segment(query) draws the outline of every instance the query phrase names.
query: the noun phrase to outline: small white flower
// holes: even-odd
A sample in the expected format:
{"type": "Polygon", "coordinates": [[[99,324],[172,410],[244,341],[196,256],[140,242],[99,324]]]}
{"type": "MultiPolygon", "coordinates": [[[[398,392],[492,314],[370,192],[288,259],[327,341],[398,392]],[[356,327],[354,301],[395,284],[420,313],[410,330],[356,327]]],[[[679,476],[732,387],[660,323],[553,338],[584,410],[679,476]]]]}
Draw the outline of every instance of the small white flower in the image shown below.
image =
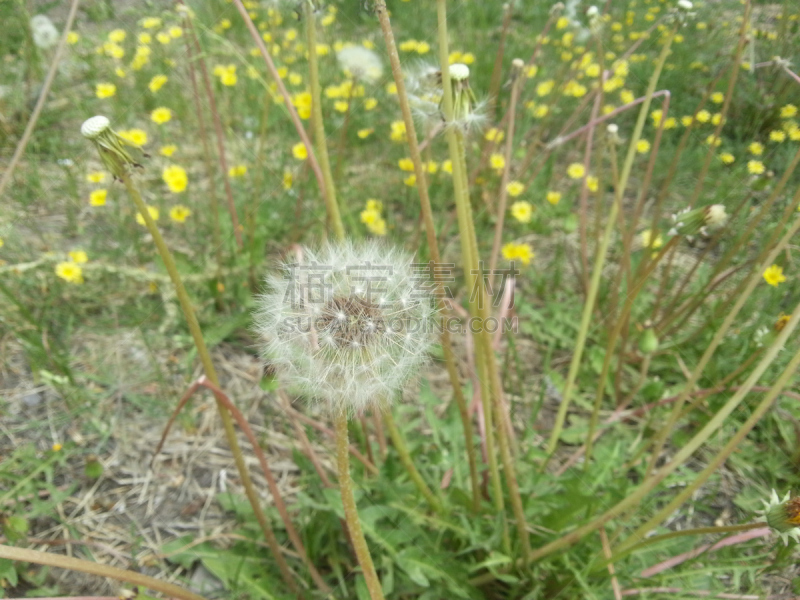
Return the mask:
{"type": "Polygon", "coordinates": [[[679,0],[677,4],[680,8],[687,11],[692,9],[693,7],[693,3],[689,0],[679,0]]]}
{"type": "Polygon", "coordinates": [[[30,21],[30,26],[34,43],[38,47],[42,49],[48,49],[56,45],[59,39],[59,32],[47,16],[39,14],[32,17],[30,21]]]}
{"type": "Polygon", "coordinates": [[[282,264],[283,277],[272,276],[268,278],[269,291],[260,297],[255,326],[264,343],[263,355],[287,387],[309,398],[322,400],[334,412],[360,413],[367,407],[390,402],[426,360],[432,339],[435,310],[430,294],[419,282],[426,283],[413,271],[411,259],[403,253],[375,242],[361,243],[344,242],[330,245],[317,253],[303,249],[303,264],[282,264]]]}

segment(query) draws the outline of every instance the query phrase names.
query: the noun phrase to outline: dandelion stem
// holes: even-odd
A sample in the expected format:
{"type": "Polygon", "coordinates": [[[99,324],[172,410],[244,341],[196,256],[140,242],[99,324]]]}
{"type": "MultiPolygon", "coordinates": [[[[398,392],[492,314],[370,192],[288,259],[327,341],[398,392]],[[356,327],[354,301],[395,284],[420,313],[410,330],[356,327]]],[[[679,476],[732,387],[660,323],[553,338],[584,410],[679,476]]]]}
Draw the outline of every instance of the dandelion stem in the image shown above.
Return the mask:
{"type": "Polygon", "coordinates": [[[512,158],[513,142],[515,127],[516,108],[521,86],[521,82],[525,75],[521,71],[517,73],[512,85],[508,115],[509,115],[504,154],[505,162],[500,185],[500,196],[497,209],[497,218],[494,237],[489,266],[489,287],[492,287],[501,244],[508,193],[507,189],[510,176],[510,169],[512,158]]]}
{"type": "Polygon", "coordinates": [[[634,545],[630,545],[625,549],[614,554],[603,563],[597,566],[598,569],[603,566],[620,560],[631,553],[647,546],[674,538],[695,535],[713,535],[723,533],[733,533],[766,527],[768,526],[766,522],[756,522],[744,524],[724,526],[703,527],[674,531],[664,534],[650,537],[634,545]]]}
{"type": "MultiPolygon", "coordinates": [[[[167,246],[129,174],[124,172],[121,177],[127,191],[137,210],[141,214],[150,233],[172,282],[197,350],[204,372],[213,385],[219,387],[219,380],[188,294],[179,275],[175,262],[167,246]]],[[[295,594],[300,592],[292,573],[281,552],[266,516],[262,510],[239,445],[231,417],[223,403],[217,399],[217,407],[225,430],[226,438],[232,453],[247,496],[285,581],[295,594]]]]}
{"type": "Polygon", "coordinates": [[[234,202],[232,190],[228,176],[227,160],[225,154],[224,134],[216,103],[210,78],[202,49],[195,33],[191,19],[187,19],[192,37],[197,53],[200,69],[212,119],[217,147],[218,160],[222,173],[228,209],[237,246],[241,250],[243,246],[242,234],[234,202]]]}
{"type": "Polygon", "coordinates": [[[4,545],[0,545],[0,559],[4,559],[49,566],[105,577],[137,585],[151,589],[181,600],[204,600],[202,596],[195,594],[176,585],[159,580],[140,573],[63,555],[4,545]]]}
{"type": "Polygon", "coordinates": [[[563,428],[580,364],[599,287],[601,277],[612,232],[616,222],[622,199],[632,168],[636,152],[636,146],[641,136],[653,94],[670,49],[676,31],[673,27],[658,58],[646,92],[630,142],[626,158],[620,173],[619,184],[616,189],[614,199],[603,236],[596,252],[596,257],[589,288],[583,310],[580,326],[570,367],[562,396],[562,401],[546,449],[547,456],[541,468],[545,469],[555,449],[563,428]]]}
{"type": "Polygon", "coordinates": [[[444,514],[444,509],[442,503],[427,485],[415,465],[403,436],[399,430],[390,411],[384,412],[384,420],[393,444],[398,453],[400,459],[418,490],[425,498],[428,502],[433,510],[440,514],[444,514]]]}
{"type": "MultiPolygon", "coordinates": [[[[410,156],[414,165],[422,216],[424,222],[431,260],[435,263],[442,263],[436,235],[436,230],[428,192],[427,177],[423,164],[398,53],[387,9],[384,0],[375,0],[375,8],[378,15],[386,46],[397,91],[397,95],[406,129],[406,133],[410,156]]],[[[459,378],[449,331],[442,327],[441,341],[446,367],[463,426],[472,490],[473,510],[477,512],[480,507],[480,487],[477,470],[477,464],[472,422],[459,378]]],[[[441,281],[435,281],[437,288],[437,308],[443,309],[441,281]]]]}
{"type": "Polygon", "coordinates": [[[336,438],[337,460],[340,493],[342,499],[347,526],[370,596],[371,600],[383,600],[384,596],[365,537],[362,530],[353,493],[353,485],[349,469],[349,454],[348,421],[346,412],[340,411],[334,417],[336,438]]]}
{"type": "MultiPolygon", "coordinates": [[[[453,95],[448,73],[449,63],[447,28],[446,0],[437,0],[439,51],[443,82],[443,109],[447,126],[445,130],[453,171],[452,175],[459,228],[464,275],[470,290],[477,290],[477,261],[473,262],[473,257],[476,253],[472,246],[475,231],[470,228],[469,202],[468,191],[465,187],[465,176],[463,169],[465,162],[462,142],[458,130],[453,124],[453,95]]],[[[502,490],[494,445],[494,430],[492,423],[491,398],[486,373],[480,369],[485,356],[480,350],[480,336],[477,336],[475,357],[478,367],[484,416],[486,427],[486,446],[493,489],[495,508],[500,514],[504,510],[502,490]]],[[[471,303],[470,310],[477,318],[477,303],[471,303]]]]}
{"type": "Polygon", "coordinates": [[[328,151],[322,111],[321,92],[318,61],[316,50],[316,26],[312,3],[308,0],[304,0],[303,7],[307,38],[309,70],[309,78],[312,100],[312,125],[314,132],[317,153],[325,184],[323,191],[328,215],[336,239],[341,240],[345,239],[345,234],[335,190],[328,151]]]}

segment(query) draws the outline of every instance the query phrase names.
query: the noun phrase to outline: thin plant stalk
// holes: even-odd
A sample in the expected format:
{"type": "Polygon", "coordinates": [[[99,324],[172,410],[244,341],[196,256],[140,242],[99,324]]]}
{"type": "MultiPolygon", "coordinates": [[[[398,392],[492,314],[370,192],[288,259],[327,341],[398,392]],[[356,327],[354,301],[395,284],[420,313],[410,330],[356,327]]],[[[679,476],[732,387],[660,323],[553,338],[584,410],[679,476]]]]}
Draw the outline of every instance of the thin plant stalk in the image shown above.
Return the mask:
{"type": "Polygon", "coordinates": [[[663,47],[648,85],[647,91],[632,135],[626,158],[620,173],[619,184],[615,191],[615,195],[603,237],[598,247],[589,290],[588,290],[572,360],[562,396],[562,401],[546,449],[547,457],[542,466],[542,471],[546,466],[555,449],[562,431],[571,399],[572,392],[580,365],[603,269],[612,231],[616,222],[622,200],[632,168],[636,152],[636,146],[641,136],[653,94],[671,46],[676,31],[673,27],[663,47]]]}
{"type": "Polygon", "coordinates": [[[242,232],[239,223],[234,202],[232,189],[229,181],[223,129],[217,108],[209,73],[199,41],[195,32],[191,19],[187,19],[194,44],[206,94],[213,123],[217,148],[218,159],[222,173],[228,209],[238,249],[242,250],[243,246],[242,232]]]}
{"type": "Polygon", "coordinates": [[[370,595],[371,600],[383,600],[384,596],[365,537],[362,530],[353,493],[353,484],[350,475],[349,456],[348,421],[347,412],[341,411],[334,416],[336,439],[336,450],[339,487],[344,509],[345,517],[350,537],[370,595]]]}
{"type": "MultiPolygon", "coordinates": [[[[443,75],[443,103],[445,120],[448,125],[445,130],[453,169],[453,177],[464,268],[471,294],[476,294],[475,301],[469,303],[473,318],[477,317],[481,323],[487,323],[489,315],[488,299],[477,247],[477,242],[470,204],[463,131],[454,124],[454,109],[451,80],[449,74],[446,0],[438,0],[437,7],[440,62],[443,75]]],[[[495,508],[502,514],[504,504],[497,460],[493,449],[489,445],[489,440],[496,434],[500,444],[501,455],[523,553],[523,561],[527,564],[530,551],[528,532],[513,463],[511,459],[507,433],[502,416],[502,386],[489,332],[482,326],[476,338],[476,359],[480,376],[481,393],[486,427],[487,448],[493,485],[495,508]],[[497,427],[492,427],[493,411],[497,427]]],[[[504,524],[504,545],[507,552],[510,545],[504,524]]]]}
{"type": "MultiPolygon", "coordinates": [[[[374,4],[380,23],[397,91],[397,95],[406,129],[406,135],[411,159],[414,165],[422,216],[425,227],[431,260],[436,264],[442,263],[436,236],[436,230],[428,190],[426,169],[424,168],[400,62],[388,12],[384,0],[376,0],[374,4]]],[[[448,328],[442,328],[441,341],[445,363],[462,424],[469,467],[472,494],[473,510],[477,512],[481,502],[472,422],[461,386],[448,328]]],[[[437,288],[437,308],[443,309],[441,282],[435,281],[437,288]]]]}
{"type": "Polygon", "coordinates": [[[503,19],[494,64],[490,81],[488,99],[488,107],[495,119],[498,106],[498,99],[500,87],[502,79],[504,51],[510,25],[513,14],[513,2],[507,2],[502,6],[503,10],[503,19]]]}
{"type": "Polygon", "coordinates": [[[510,177],[510,167],[512,159],[513,142],[515,126],[516,108],[521,86],[521,82],[525,74],[520,70],[515,76],[512,85],[509,109],[509,115],[504,158],[505,162],[500,185],[500,196],[498,204],[494,237],[489,266],[489,286],[491,290],[500,249],[508,194],[507,189],[510,177]]]}
{"type": "Polygon", "coordinates": [[[330,222],[334,230],[335,237],[340,240],[344,239],[345,235],[335,190],[328,151],[322,111],[321,88],[319,80],[319,68],[316,50],[316,27],[313,7],[310,0],[303,0],[303,12],[306,28],[308,52],[309,78],[312,100],[312,113],[311,117],[317,153],[325,184],[324,191],[325,200],[330,222]]]}
{"type": "MultiPolygon", "coordinates": [[[[119,173],[127,191],[137,210],[142,216],[170,277],[196,347],[204,372],[213,385],[219,387],[219,380],[188,294],[181,279],[173,258],[159,230],[133,182],[129,173],[119,173]]],[[[216,399],[218,411],[222,420],[227,441],[232,453],[247,496],[266,538],[275,537],[266,516],[262,510],[234,430],[232,419],[222,402],[216,399]]],[[[299,593],[299,589],[293,576],[280,553],[274,553],[284,579],[293,592],[299,593]]]]}
{"type": "Polygon", "coordinates": [[[674,531],[664,534],[649,537],[634,545],[627,546],[626,548],[615,553],[604,562],[608,563],[617,562],[629,554],[647,546],[671,539],[688,536],[697,535],[713,535],[723,533],[733,533],[766,527],[768,526],[766,522],[757,522],[737,525],[703,527],[674,531]]]}
{"type": "Polygon", "coordinates": [[[24,562],[60,568],[114,579],[160,592],[170,597],[182,600],[204,600],[203,597],[173,584],[156,579],[143,574],[68,556],[15,547],[0,545],[0,559],[24,562]]]}
{"type": "Polygon", "coordinates": [[[307,150],[309,163],[317,181],[319,188],[326,200],[326,205],[331,221],[335,221],[331,212],[331,208],[327,201],[327,195],[325,181],[311,141],[293,105],[288,91],[279,74],[274,62],[265,45],[261,35],[250,17],[248,11],[241,0],[233,0],[254,42],[258,48],[270,74],[284,101],[283,106],[287,111],[297,133],[307,150]]]}
{"type": "MultiPolygon", "coordinates": [[[[675,235],[658,254],[656,258],[649,263],[647,268],[638,281],[634,283],[626,295],[623,309],[612,330],[606,345],[604,360],[598,382],[587,436],[584,467],[588,469],[593,448],[594,434],[598,424],[600,410],[605,391],[606,384],[616,343],[623,328],[627,322],[627,318],[637,297],[647,279],[661,259],[681,238],[675,235]]],[[[623,361],[623,355],[618,359],[623,361]]]]}
{"type": "Polygon", "coordinates": [[[721,326],[716,332],[685,385],[679,398],[674,404],[669,418],[662,428],[656,433],[654,451],[651,457],[646,473],[649,475],[653,470],[658,457],[682,410],[683,404],[688,397],[717,348],[724,338],[736,317],[760,281],[763,270],[767,268],[789,242],[794,234],[800,230],[800,219],[797,219],[793,225],[760,265],[757,269],[752,272],[745,287],[737,297],[735,303],[730,308],[721,326]]]}
{"type": "Polygon", "coordinates": [[[390,411],[387,410],[383,415],[386,426],[393,444],[403,465],[404,465],[417,489],[427,501],[433,510],[440,514],[444,514],[444,508],[440,500],[431,490],[427,485],[416,467],[414,463],[405,440],[402,434],[398,428],[390,411]]]}
{"type": "MultiPolygon", "coordinates": [[[[208,190],[211,213],[212,241],[218,271],[222,266],[222,247],[219,214],[219,206],[214,178],[214,173],[204,113],[198,87],[196,71],[194,66],[193,45],[190,36],[186,35],[185,41],[188,58],[187,62],[192,88],[192,94],[197,120],[199,136],[201,140],[204,166],[209,186],[208,190]]],[[[213,285],[214,295],[219,294],[217,284],[219,280],[219,275],[213,285]]],[[[184,25],[187,30],[190,24],[189,18],[185,16],[184,25]]]]}
{"type": "MultiPolygon", "coordinates": [[[[477,261],[473,261],[474,250],[472,246],[473,237],[469,225],[469,201],[465,187],[465,176],[461,168],[465,162],[457,128],[453,125],[454,109],[452,91],[449,76],[449,63],[446,0],[437,0],[439,56],[442,73],[443,100],[442,105],[447,125],[445,131],[453,170],[452,175],[459,228],[464,275],[470,290],[478,290],[477,261]]],[[[479,348],[480,342],[476,338],[476,360],[478,366],[484,417],[486,425],[486,443],[495,507],[499,514],[504,511],[502,488],[494,445],[495,440],[488,382],[484,373],[480,373],[480,367],[484,357],[479,348]]],[[[470,310],[475,312],[481,300],[471,303],[470,310]]],[[[474,313],[475,318],[480,315],[474,313]]]]}

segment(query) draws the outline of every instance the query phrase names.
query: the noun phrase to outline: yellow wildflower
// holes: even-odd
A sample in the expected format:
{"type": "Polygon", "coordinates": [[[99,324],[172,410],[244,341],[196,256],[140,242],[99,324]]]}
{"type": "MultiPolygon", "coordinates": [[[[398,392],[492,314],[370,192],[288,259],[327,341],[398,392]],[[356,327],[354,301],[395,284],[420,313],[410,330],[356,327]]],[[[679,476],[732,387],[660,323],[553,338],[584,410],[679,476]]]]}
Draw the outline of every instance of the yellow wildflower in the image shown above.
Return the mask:
{"type": "Polygon", "coordinates": [[[186,219],[191,215],[191,210],[187,207],[183,205],[177,205],[170,209],[169,215],[172,220],[178,223],[184,223],[186,219]]]}
{"type": "Polygon", "coordinates": [[[504,245],[502,249],[502,252],[505,259],[511,261],[519,260],[523,264],[528,265],[534,257],[534,252],[529,244],[519,244],[512,242],[504,245]]]}
{"type": "Polygon", "coordinates": [[[522,194],[525,189],[525,185],[518,181],[512,181],[507,184],[506,189],[507,193],[512,197],[517,197],[522,194]]]}
{"type": "Polygon", "coordinates": [[[786,132],[779,130],[772,130],[769,136],[771,141],[779,143],[785,141],[786,137],[786,132]]]}
{"type": "Polygon", "coordinates": [[[115,96],[116,91],[116,86],[111,83],[96,83],[96,97],[102,99],[115,96]]]}
{"type": "Polygon", "coordinates": [[[128,130],[122,130],[118,132],[119,136],[134,146],[141,146],[147,143],[148,138],[146,132],[140,129],[135,128],[128,130]]]}
{"type": "Polygon", "coordinates": [[[549,203],[553,205],[557,205],[560,201],[561,197],[561,193],[556,191],[548,191],[546,195],[546,199],[549,203]]]}
{"type": "Polygon", "coordinates": [[[494,153],[490,155],[490,160],[489,160],[491,168],[497,171],[502,171],[505,167],[505,159],[503,155],[498,153],[494,153]]]}
{"type": "Polygon", "coordinates": [[[82,264],[88,262],[88,257],[86,252],[82,250],[69,251],[68,255],[71,261],[77,264],[82,264]]]}
{"type": "Polygon", "coordinates": [[[798,109],[795,105],[791,104],[787,104],[781,108],[780,113],[780,118],[791,118],[795,117],[798,113],[798,109]]]}
{"type": "Polygon", "coordinates": [[[303,142],[299,142],[292,147],[292,153],[294,157],[299,160],[307,160],[308,156],[307,148],[303,142]]]}
{"type": "Polygon", "coordinates": [[[155,93],[168,81],[168,77],[162,74],[153,77],[148,85],[151,92],[155,93]]]}
{"type": "Polygon", "coordinates": [[[573,163],[568,166],[567,171],[567,175],[572,179],[580,179],[584,177],[585,173],[585,169],[583,164],[579,163],[573,163]]]}
{"type": "Polygon", "coordinates": [[[414,165],[413,161],[409,158],[403,158],[398,161],[398,165],[401,170],[404,171],[410,172],[414,171],[414,165]]]}
{"type": "Polygon", "coordinates": [[[160,148],[159,153],[166,157],[171,157],[175,153],[177,149],[177,145],[165,145],[160,148]]]}
{"type": "Polygon", "coordinates": [[[511,204],[510,210],[515,219],[522,223],[528,223],[532,220],[533,208],[530,203],[523,201],[519,201],[511,204]]]}
{"type": "Polygon", "coordinates": [[[89,172],[86,176],[86,181],[93,183],[102,183],[104,180],[105,182],[106,174],[104,171],[95,171],[89,172]]]}
{"type": "Polygon", "coordinates": [[[82,270],[80,266],[74,262],[70,261],[68,262],[61,262],[56,265],[55,272],[58,277],[70,283],[78,284],[83,283],[82,270]]]}
{"type": "Polygon", "coordinates": [[[107,189],[98,189],[91,192],[89,196],[89,202],[91,206],[104,206],[106,203],[107,193],[107,189]]]}
{"type": "Polygon", "coordinates": [[[374,128],[365,128],[357,131],[357,136],[361,139],[365,139],[374,132],[374,128]]]}
{"type": "Polygon", "coordinates": [[[641,154],[645,154],[649,152],[651,145],[649,141],[643,139],[638,141],[636,147],[636,151],[641,154]]]}
{"type": "Polygon", "coordinates": [[[390,126],[391,128],[390,139],[395,142],[406,142],[406,129],[404,121],[393,121],[390,126]]]}
{"type": "Polygon", "coordinates": [[[735,156],[732,154],[728,152],[722,152],[719,157],[722,162],[727,165],[731,164],[736,161],[735,160],[735,156]]]}
{"type": "Polygon", "coordinates": [[[783,274],[783,270],[780,266],[773,264],[764,271],[763,276],[765,280],[768,284],[772,286],[777,287],[779,283],[785,282],[786,278],[783,274]]]}
{"type": "Polygon", "coordinates": [[[151,120],[157,124],[163,124],[171,120],[172,116],[171,110],[164,107],[160,107],[155,109],[151,113],[151,120]]]}
{"type": "Polygon", "coordinates": [[[237,177],[244,176],[247,172],[247,165],[236,165],[231,167],[230,166],[228,173],[229,177],[237,177]]]}
{"type": "Polygon", "coordinates": [[[165,167],[162,172],[162,177],[171,192],[176,193],[182,192],[186,189],[188,182],[188,177],[185,169],[177,165],[170,165],[172,166],[165,167]]]}
{"type": "Polygon", "coordinates": [[[756,160],[749,160],[747,166],[748,172],[752,174],[759,175],[764,173],[766,169],[764,164],[760,161],[756,160]]]}

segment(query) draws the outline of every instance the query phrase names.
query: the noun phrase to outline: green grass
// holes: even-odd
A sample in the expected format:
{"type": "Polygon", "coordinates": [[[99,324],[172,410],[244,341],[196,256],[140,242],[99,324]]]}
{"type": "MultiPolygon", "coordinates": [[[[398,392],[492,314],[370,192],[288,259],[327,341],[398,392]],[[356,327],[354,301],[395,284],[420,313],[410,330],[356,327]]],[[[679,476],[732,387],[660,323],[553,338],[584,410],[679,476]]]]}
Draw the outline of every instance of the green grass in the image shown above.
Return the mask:
{"type": "MultiPolygon", "coordinates": [[[[190,30],[160,42],[155,37],[184,22],[168,3],[149,8],[88,0],[77,13],[77,43],[70,44],[32,137],[0,204],[0,344],[7,357],[0,410],[9,415],[0,444],[0,508],[5,544],[31,547],[54,523],[81,535],[58,511],[68,495],[83,496],[94,484],[84,465],[113,453],[117,412],[159,430],[196,373],[197,356],[161,260],[119,182],[86,180],[104,166],[78,130],[85,118],[103,113],[118,131],[140,129],[148,134],[133,175],[146,203],[159,209],[159,224],[184,279],[215,361],[255,361],[260,346],[252,331],[252,313],[265,276],[297,243],[317,247],[330,236],[323,197],[309,166],[291,155],[298,138],[244,24],[231,2],[198,3],[193,21],[218,110],[228,166],[246,165],[245,175],[228,178],[245,245],[236,245],[198,55],[187,56],[190,30]],[[55,271],[74,249],[87,252],[80,283],[59,278],[55,271]],[[189,175],[185,191],[172,193],[161,176],[167,165],[180,165],[189,175]],[[117,28],[125,32],[120,59],[98,51],[117,28]],[[20,408],[20,394],[41,388],[46,407],[20,408]],[[213,68],[236,64],[236,85],[225,86],[213,68]],[[149,113],[162,105],[172,111],[171,121],[156,126],[149,113]],[[203,141],[192,91],[195,72],[206,137],[203,141]],[[138,45],[152,48],[140,70],[130,65],[138,45]],[[179,203],[192,211],[183,224],[168,216],[179,203]],[[107,188],[105,206],[90,206],[89,194],[107,188]],[[112,97],[96,98],[97,83],[115,83],[112,97]],[[160,73],[169,81],[153,93],[147,84],[160,73]],[[168,143],[178,146],[171,158],[159,152],[168,143]],[[144,28],[148,16],[162,19],[157,28],[144,28]],[[131,331],[131,347],[117,341],[131,331]]],[[[774,258],[787,279],[774,287],[761,279],[697,382],[702,398],[690,397],[659,458],[650,445],[667,420],[677,397],[753,271],[797,217],[799,175],[790,166],[797,153],[798,82],[777,66],[740,67],[716,149],[707,143],[730,81],[744,7],[739,1],[695,2],[696,15],[679,29],[656,90],[669,90],[674,128],[665,129],[649,182],[644,182],[651,152],[636,155],[600,285],[563,433],[553,458],[545,453],[575,345],[589,277],[581,262],[592,265],[639,108],[613,118],[624,144],[610,152],[605,122],[596,127],[588,172],[601,180],[581,210],[581,182],[566,175],[569,164],[584,162],[584,135],[546,151],[547,143],[588,123],[593,102],[561,93],[569,80],[593,90],[580,58],[601,48],[606,69],[635,43],[630,34],[659,23],[674,1],[615,2],[599,36],[565,46],[563,35],[581,28],[553,24],[520,97],[509,177],[527,185],[516,199],[533,205],[533,220],[523,224],[507,213],[501,243],[529,244],[536,257],[518,274],[515,307],[520,329],[502,340],[497,356],[516,436],[515,466],[533,551],[586,524],[631,495],[647,478],[648,464],[664,465],[702,429],[745,381],[778,334],[778,318],[795,310],[800,292],[796,239],[774,258]],[[720,232],[679,237],[636,296],[613,352],[607,379],[599,382],[610,336],[638,269],[653,257],[638,240],[654,219],[666,245],[674,213],[690,205],[723,204],[731,218],[720,232]],[[586,441],[597,388],[602,391],[601,424],[626,397],[632,414],[602,430],[589,462],[556,471],[586,441]],[[682,150],[683,118],[694,114],[703,102],[710,122],[693,124],[682,150]],[[649,358],[639,350],[639,338],[653,324],[660,344],[649,358]],[[554,91],[539,97],[535,86],[552,78],[554,91]],[[556,206],[545,200],[548,190],[562,193],[556,206]],[[581,249],[581,222],[586,223],[586,256],[581,249]],[[750,236],[742,236],[754,218],[762,219],[750,236]],[[763,155],[752,154],[752,142],[764,144],[763,155]]],[[[360,518],[387,598],[613,598],[599,535],[595,532],[523,569],[512,511],[496,515],[489,483],[478,515],[473,512],[463,431],[438,347],[430,366],[392,409],[424,481],[444,500],[444,516],[429,511],[392,447],[382,458],[373,424],[351,423],[351,440],[365,455],[369,444],[379,476],[351,460],[360,518]],[[503,519],[508,519],[511,553],[504,551],[503,519]]],[[[345,82],[334,48],[345,43],[372,45],[384,64],[384,74],[353,99],[347,117],[324,92],[322,105],[336,186],[348,238],[378,238],[429,259],[417,192],[397,163],[410,154],[404,140],[391,140],[391,123],[401,120],[380,29],[369,3],[332,1],[319,8],[318,37],[328,50],[319,55],[322,91],[345,82]],[[387,235],[375,236],[360,217],[369,199],[381,200],[387,235]]],[[[757,521],[762,498],[800,488],[800,410],[795,396],[782,395],[723,466],[654,533],[757,521]]],[[[614,563],[620,589],[675,588],[641,597],[674,598],[708,594],[799,593],[796,541],[785,547],[772,535],[716,549],[645,579],[642,570],[724,536],[720,534],[677,537],[641,548],[614,563]]],[[[258,384],[231,371],[222,389],[260,389],[265,445],[289,435],[291,448],[274,451],[294,464],[290,509],[309,555],[338,598],[370,597],[341,524],[344,515],[338,491],[324,486],[276,399],[279,382],[268,369],[258,384]]],[[[223,582],[228,598],[290,598],[247,501],[227,491],[214,500],[236,522],[225,531],[237,539],[184,548],[191,538],[163,539],[163,563],[186,577],[199,562],[223,582]]],[[[488,94],[499,42],[504,37],[501,83],[506,83],[512,58],[529,59],[549,17],[549,5],[518,1],[506,33],[500,3],[460,0],[449,2],[450,50],[472,53],[470,85],[480,99],[488,94]]],[[[17,3],[0,11],[10,33],[0,41],[4,67],[0,72],[0,154],[7,163],[23,133],[55,49],[35,46],[28,19],[42,11],[61,29],[66,6],[17,3]]],[[[757,386],[693,455],[633,508],[603,526],[613,551],[696,477],[743,424],[799,348],[795,334],[766,369],[757,386]]],[[[467,162],[479,255],[489,262],[502,171],[487,166],[490,152],[504,152],[483,137],[506,113],[511,86],[501,85],[496,115],[487,115],[485,128],[467,137],[467,162]]],[[[309,89],[303,25],[290,4],[251,3],[255,21],[267,41],[292,96],[309,89]]],[[[468,309],[452,185],[445,137],[439,134],[422,154],[439,168],[428,178],[442,261],[456,265],[451,289],[468,309]]],[[[797,48],[800,17],[795,6],[757,3],[750,9],[754,34],[741,59],[763,63],[797,48]]],[[[389,1],[395,38],[428,43],[427,52],[400,51],[402,66],[410,74],[423,63],[437,67],[435,2],[389,1]]],[[[624,82],[604,95],[599,114],[622,105],[621,91],[643,96],[669,25],[664,22],[632,55],[624,82]]],[[[50,573],[0,560],[0,596],[79,594],[90,588],[60,584],[50,573]]],[[[466,399],[473,400],[464,335],[454,337],[466,399]]],[[[320,597],[300,559],[286,558],[311,597],[320,597]]],[[[306,432],[328,465],[333,460],[326,437],[308,426],[306,432]]],[[[276,510],[265,505],[280,542],[289,545],[276,510]]],[[[654,144],[657,127],[649,114],[641,137],[654,144]]],[[[181,417],[185,432],[199,425],[197,412],[181,417]]],[[[324,413],[294,405],[326,425],[324,413]]],[[[92,560],[90,551],[75,545],[74,554],[92,560]]],[[[430,123],[419,122],[417,132],[423,141],[430,123]]],[[[587,24],[582,4],[575,19],[587,24]]]]}

